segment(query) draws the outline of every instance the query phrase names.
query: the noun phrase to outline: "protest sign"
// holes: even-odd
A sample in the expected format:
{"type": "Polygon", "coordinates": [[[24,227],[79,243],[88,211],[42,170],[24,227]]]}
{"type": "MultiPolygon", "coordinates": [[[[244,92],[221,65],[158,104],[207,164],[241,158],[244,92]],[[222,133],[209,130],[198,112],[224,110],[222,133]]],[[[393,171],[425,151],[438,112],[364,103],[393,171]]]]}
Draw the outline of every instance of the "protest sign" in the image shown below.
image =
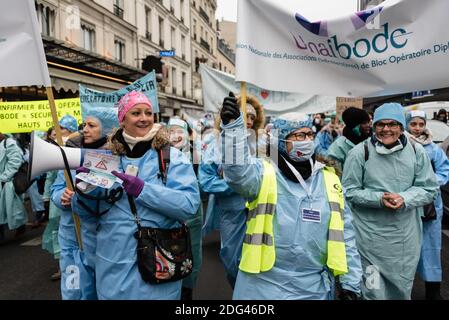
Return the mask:
{"type": "MultiPolygon", "coordinates": [[[[53,126],[54,126],[48,100],[42,100],[40,101],[12,102],[0,102],[0,124],[1,132],[6,133],[22,133],[31,132],[35,130],[44,131],[53,126]]],[[[67,114],[74,116],[80,124],[81,122],[81,117],[80,102],[79,98],[73,98],[71,99],[59,99],[55,100],[57,108],[57,116],[60,118],[67,114]]]]}

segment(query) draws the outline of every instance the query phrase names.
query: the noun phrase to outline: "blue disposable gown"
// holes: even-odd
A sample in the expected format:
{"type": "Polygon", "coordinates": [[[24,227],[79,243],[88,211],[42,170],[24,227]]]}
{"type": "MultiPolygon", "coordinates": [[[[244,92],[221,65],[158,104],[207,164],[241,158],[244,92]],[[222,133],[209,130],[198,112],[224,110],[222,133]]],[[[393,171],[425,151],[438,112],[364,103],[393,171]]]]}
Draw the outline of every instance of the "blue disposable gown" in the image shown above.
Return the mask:
{"type": "MultiPolygon", "coordinates": [[[[202,204],[200,200],[200,204],[197,212],[194,216],[189,218],[186,222],[190,232],[192,252],[192,257],[194,262],[191,274],[187,277],[183,279],[182,283],[182,287],[193,289],[195,288],[199,274],[202,264],[202,236],[203,214],[202,204]]],[[[189,152],[184,152],[187,158],[193,161],[193,157],[189,150],[189,152]]]]}
{"type": "Polygon", "coordinates": [[[28,188],[27,192],[30,199],[32,210],[34,213],[41,212],[45,210],[44,203],[42,196],[39,192],[37,184],[37,182],[35,182],[28,188]]]}
{"type": "Polygon", "coordinates": [[[355,146],[350,140],[343,136],[340,136],[330,146],[328,150],[327,156],[332,159],[336,161],[340,165],[340,169],[342,169],[344,165],[344,163],[350,150],[355,146]]]}
{"type": "MultiPolygon", "coordinates": [[[[96,258],[95,267],[98,299],[135,300],[180,299],[182,280],[162,284],[152,285],[143,281],[137,266],[136,240],[133,235],[137,230],[137,225],[131,211],[127,195],[125,194],[114,204],[108,212],[100,217],[97,235],[96,258]]],[[[179,221],[185,221],[193,216],[198,210],[200,201],[197,180],[192,166],[187,158],[178,150],[170,147],[170,163],[167,174],[167,181],[165,186],[159,177],[159,167],[158,156],[155,150],[150,149],[141,158],[129,158],[121,155],[121,167],[124,172],[128,165],[138,166],[138,177],[144,180],[145,184],[141,193],[135,200],[138,216],[143,227],[167,228],[175,228],[180,226],[179,221]]],[[[84,209],[74,200],[73,205],[82,217],[87,215],[84,209]]]]}
{"type": "Polygon", "coordinates": [[[192,273],[188,277],[184,278],[182,282],[182,286],[187,288],[194,289],[196,285],[202,263],[202,232],[203,216],[201,202],[199,208],[195,215],[191,218],[186,221],[186,225],[188,226],[190,232],[192,252],[194,264],[193,263],[192,273]]]}
{"type": "Polygon", "coordinates": [[[0,225],[7,224],[10,230],[16,229],[21,226],[26,224],[27,220],[27,214],[24,206],[22,197],[16,194],[12,180],[15,174],[18,170],[23,162],[22,151],[14,139],[8,138],[6,141],[6,149],[5,146],[5,139],[0,144],[0,225]]]}
{"type": "MultiPolygon", "coordinates": [[[[81,251],[77,241],[74,222],[72,216],[72,209],[61,205],[61,196],[66,188],[66,184],[63,171],[59,171],[56,180],[51,188],[51,198],[55,205],[61,210],[60,215],[58,238],[60,249],[60,259],[59,261],[61,273],[61,295],[64,300],[97,300],[97,295],[95,285],[95,259],[96,236],[95,225],[91,225],[83,222],[81,224],[81,234],[83,246],[83,251],[81,251]]],[[[74,180],[75,173],[73,170],[71,173],[74,180]]],[[[78,214],[73,205],[73,200],[72,205],[76,214],[78,214]]]]}
{"type": "MultiPolygon", "coordinates": [[[[423,240],[421,250],[421,255],[418,266],[417,271],[420,276],[424,281],[435,282],[442,282],[441,255],[441,225],[443,213],[443,204],[440,191],[434,203],[437,215],[437,219],[423,222],[423,240]]],[[[449,179],[449,161],[443,150],[434,143],[431,143],[423,146],[433,164],[434,163],[437,182],[440,186],[445,185],[449,179]]]]}
{"type": "MultiPolygon", "coordinates": [[[[36,180],[26,191],[29,197],[31,204],[32,211],[35,213],[39,212],[43,212],[45,210],[43,197],[42,196],[39,192],[36,180]]],[[[28,162],[29,160],[29,152],[26,148],[24,156],[23,154],[23,160],[28,162]]]]}
{"type": "MultiPolygon", "coordinates": [[[[309,199],[306,192],[301,185],[287,179],[275,165],[278,191],[276,211],[273,218],[273,228],[276,257],[274,266],[271,270],[257,274],[251,274],[239,270],[233,296],[233,299],[314,299],[318,300],[333,299],[333,275],[326,266],[328,230],[331,214],[324,183],[322,170],[324,165],[316,161],[312,175],[306,182],[311,188],[312,197],[309,199]],[[300,216],[301,209],[312,207],[321,212],[321,223],[303,221],[300,216]]],[[[237,143],[226,145],[226,148],[232,148],[235,155],[241,155],[243,161],[236,165],[228,164],[223,164],[225,179],[230,187],[244,197],[252,200],[258,195],[263,176],[263,170],[262,159],[248,158],[248,148],[243,133],[243,121],[241,117],[234,122],[223,127],[222,136],[226,137],[225,141],[235,141],[237,143]]],[[[351,214],[347,206],[344,206],[344,235],[348,267],[349,272],[339,278],[343,287],[354,292],[360,292],[361,270],[360,258],[357,252],[351,214]]]]}
{"type": "Polygon", "coordinates": [[[54,170],[54,171],[47,172],[46,177],[45,186],[45,190],[43,195],[43,199],[50,202],[49,207],[49,220],[42,237],[42,248],[48,251],[50,254],[54,255],[55,259],[59,259],[60,253],[60,248],[58,238],[59,223],[61,214],[61,210],[55,205],[53,201],[50,201],[50,191],[51,187],[55,182],[57,177],[58,171],[54,170]]]}
{"type": "Polygon", "coordinates": [[[353,215],[358,249],[361,256],[364,278],[362,284],[362,294],[365,299],[410,299],[414,277],[418,263],[422,239],[421,206],[431,202],[437,194],[438,186],[428,158],[422,146],[415,144],[416,154],[409,141],[404,148],[387,155],[378,154],[372,143],[367,139],[369,158],[365,163],[365,156],[364,143],[360,143],[350,151],[344,166],[343,185],[346,191],[345,195],[350,204],[353,215]],[[405,206],[399,210],[393,210],[383,207],[381,199],[384,192],[396,192],[404,198],[405,206]]]}
{"type": "Polygon", "coordinates": [[[199,172],[198,177],[200,185],[203,191],[211,194],[208,205],[205,225],[203,229],[208,231],[214,229],[218,225],[220,232],[221,247],[220,250],[220,258],[224,266],[229,282],[233,288],[237,276],[243,242],[246,226],[246,218],[245,214],[246,210],[244,198],[232,190],[222,177],[221,172],[220,157],[217,148],[217,138],[210,142],[206,151],[203,156],[203,160],[199,167],[199,172]]]}
{"type": "Polygon", "coordinates": [[[316,135],[315,142],[315,153],[324,157],[326,157],[328,153],[328,150],[331,145],[334,141],[334,139],[331,134],[326,130],[322,130],[316,135]]]}

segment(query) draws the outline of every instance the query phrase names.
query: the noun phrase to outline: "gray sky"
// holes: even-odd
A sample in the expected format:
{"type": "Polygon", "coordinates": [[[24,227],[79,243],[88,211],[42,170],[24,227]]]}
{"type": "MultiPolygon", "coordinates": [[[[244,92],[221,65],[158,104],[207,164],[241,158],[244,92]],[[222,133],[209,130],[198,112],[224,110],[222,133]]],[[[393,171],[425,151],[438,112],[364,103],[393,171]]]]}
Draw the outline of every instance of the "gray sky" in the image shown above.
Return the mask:
{"type": "MultiPolygon", "coordinates": [[[[357,0],[297,0],[298,4],[298,12],[310,20],[328,19],[349,13],[355,12],[357,8],[357,0]]],[[[217,9],[216,16],[220,21],[222,17],[226,20],[231,21],[236,21],[237,13],[237,0],[217,0],[217,9]]]]}

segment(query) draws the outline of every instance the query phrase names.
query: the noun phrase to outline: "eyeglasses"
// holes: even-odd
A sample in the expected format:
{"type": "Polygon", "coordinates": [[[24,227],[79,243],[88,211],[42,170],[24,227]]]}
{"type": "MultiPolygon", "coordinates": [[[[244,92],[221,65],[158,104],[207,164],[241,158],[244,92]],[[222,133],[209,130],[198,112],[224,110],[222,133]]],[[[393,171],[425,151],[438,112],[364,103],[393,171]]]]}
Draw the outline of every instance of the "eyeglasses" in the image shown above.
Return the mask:
{"type": "Polygon", "coordinates": [[[287,139],[290,140],[300,141],[304,141],[306,137],[312,140],[315,138],[315,133],[311,132],[304,133],[302,132],[297,132],[299,133],[294,133],[288,136],[287,139]]]}
{"type": "Polygon", "coordinates": [[[388,127],[390,129],[398,129],[400,125],[398,122],[390,122],[386,123],[382,122],[377,122],[375,125],[376,128],[379,129],[385,129],[383,128],[388,127]]]}

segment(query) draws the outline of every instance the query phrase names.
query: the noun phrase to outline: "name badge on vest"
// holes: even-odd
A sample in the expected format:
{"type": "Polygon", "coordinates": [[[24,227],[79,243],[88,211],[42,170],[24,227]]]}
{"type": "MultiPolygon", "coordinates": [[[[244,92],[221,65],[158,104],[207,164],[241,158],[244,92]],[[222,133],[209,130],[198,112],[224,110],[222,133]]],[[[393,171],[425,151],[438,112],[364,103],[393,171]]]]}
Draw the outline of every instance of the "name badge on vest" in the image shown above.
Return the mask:
{"type": "Polygon", "coordinates": [[[302,209],[302,220],[305,221],[319,223],[321,222],[321,213],[319,210],[307,209],[302,209]]]}

